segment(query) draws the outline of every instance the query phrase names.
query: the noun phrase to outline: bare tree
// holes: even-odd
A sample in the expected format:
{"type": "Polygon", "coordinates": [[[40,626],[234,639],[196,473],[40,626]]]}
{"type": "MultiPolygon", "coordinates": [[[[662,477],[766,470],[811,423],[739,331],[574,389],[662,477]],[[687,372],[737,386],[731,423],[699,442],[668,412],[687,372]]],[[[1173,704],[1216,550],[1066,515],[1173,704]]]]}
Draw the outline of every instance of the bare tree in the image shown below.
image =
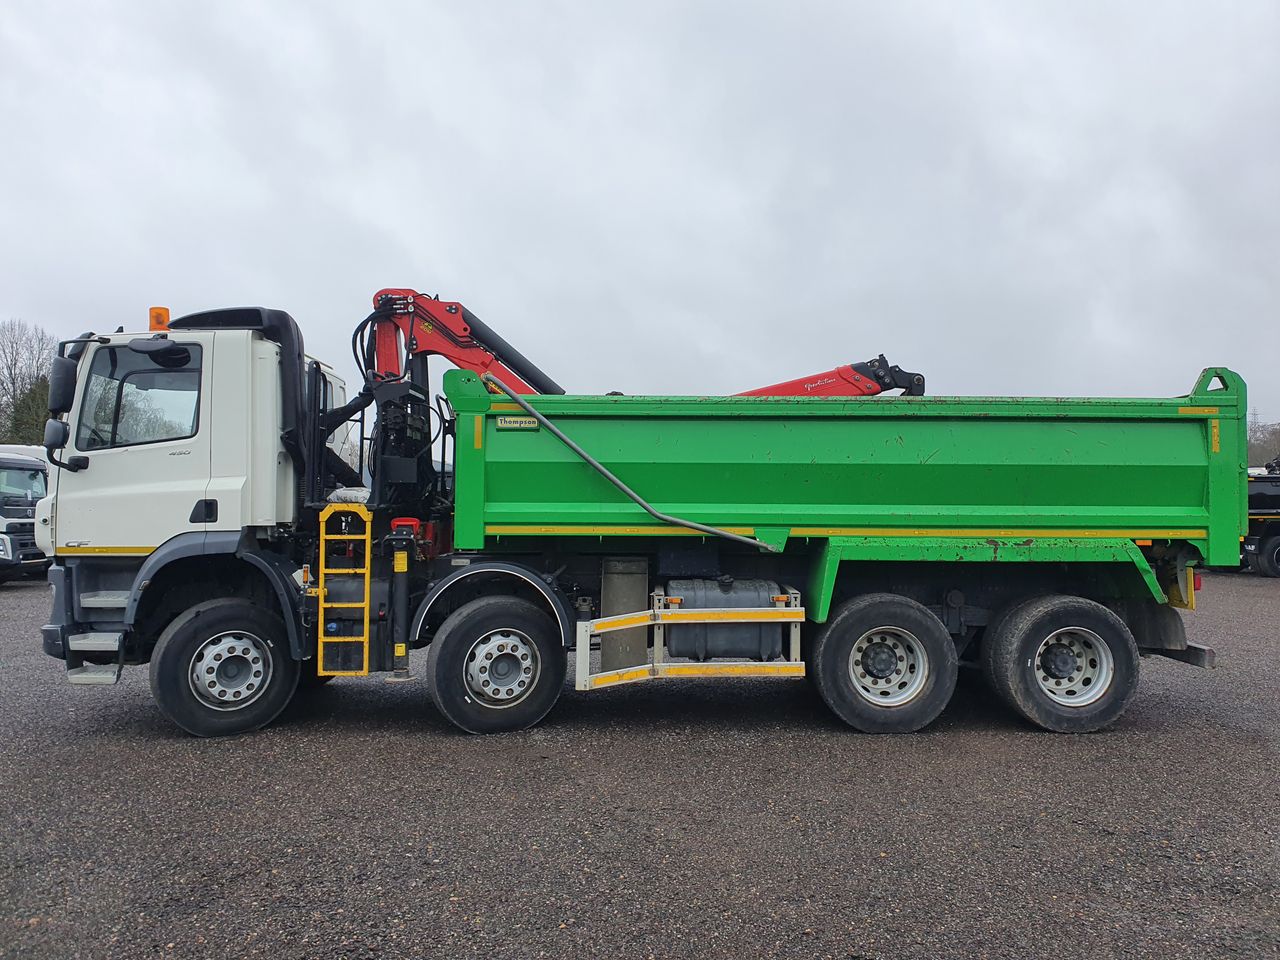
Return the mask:
{"type": "Polygon", "coordinates": [[[11,318],[0,323],[0,424],[7,429],[18,401],[42,377],[46,376],[58,339],[40,328],[19,318],[11,318]]]}
{"type": "Polygon", "coordinates": [[[1249,463],[1253,466],[1260,466],[1280,456],[1280,423],[1263,423],[1256,407],[1251,411],[1248,428],[1249,463]]]}

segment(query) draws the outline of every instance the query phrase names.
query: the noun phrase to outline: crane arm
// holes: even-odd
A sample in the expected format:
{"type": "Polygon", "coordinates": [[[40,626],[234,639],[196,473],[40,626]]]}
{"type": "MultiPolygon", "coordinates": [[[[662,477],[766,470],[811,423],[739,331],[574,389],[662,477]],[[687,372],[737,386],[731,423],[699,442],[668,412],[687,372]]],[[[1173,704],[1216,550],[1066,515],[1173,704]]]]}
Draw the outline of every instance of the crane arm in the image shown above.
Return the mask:
{"type": "MultiPolygon", "coordinates": [[[[403,376],[412,358],[438,354],[462,369],[494,377],[518,394],[563,394],[565,390],[460,303],[446,301],[405,288],[385,288],[374,295],[372,342],[363,358],[366,375],[375,380],[395,380],[403,376]]],[[[925,393],[925,378],[921,374],[904,371],[881,355],[869,361],[843,365],[826,372],[746,391],[737,396],[769,396],[860,397],[873,395],[899,388],[907,395],[918,396],[925,393]]]]}
{"type": "Polygon", "coordinates": [[[489,373],[521,394],[564,394],[563,388],[459,303],[443,301],[410,289],[386,288],[374,295],[375,318],[371,356],[366,357],[366,370],[377,379],[397,379],[405,373],[407,359],[423,355],[440,355],[460,368],[482,375],[489,373]]]}
{"type": "Polygon", "coordinates": [[[839,366],[829,371],[742,392],[738,396],[771,396],[858,397],[875,395],[888,390],[901,389],[906,396],[922,396],[925,392],[925,377],[921,374],[902,370],[898,365],[890,365],[883,354],[869,361],[839,366]]]}

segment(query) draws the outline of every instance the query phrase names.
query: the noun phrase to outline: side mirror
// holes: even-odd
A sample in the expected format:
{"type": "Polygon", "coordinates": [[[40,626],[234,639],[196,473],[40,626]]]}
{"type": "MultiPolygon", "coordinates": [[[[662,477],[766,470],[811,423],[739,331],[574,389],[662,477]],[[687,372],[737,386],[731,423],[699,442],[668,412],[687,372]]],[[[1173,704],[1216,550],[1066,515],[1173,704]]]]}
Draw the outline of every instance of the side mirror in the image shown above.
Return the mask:
{"type": "Polygon", "coordinates": [[[49,412],[55,417],[70,412],[73,404],[76,382],[77,363],[73,359],[63,356],[55,356],[52,361],[49,376],[49,397],[48,404],[49,412]]]}
{"type": "Polygon", "coordinates": [[[65,447],[70,438],[70,425],[64,421],[57,419],[49,419],[46,423],[44,434],[43,445],[47,451],[51,452],[65,447]]]}
{"type": "Polygon", "coordinates": [[[49,462],[54,465],[64,468],[72,472],[77,472],[87,467],[89,463],[88,458],[83,456],[75,456],[64,462],[55,457],[55,451],[64,448],[69,441],[71,432],[69,424],[59,419],[49,419],[46,423],[44,435],[44,445],[49,462]]]}

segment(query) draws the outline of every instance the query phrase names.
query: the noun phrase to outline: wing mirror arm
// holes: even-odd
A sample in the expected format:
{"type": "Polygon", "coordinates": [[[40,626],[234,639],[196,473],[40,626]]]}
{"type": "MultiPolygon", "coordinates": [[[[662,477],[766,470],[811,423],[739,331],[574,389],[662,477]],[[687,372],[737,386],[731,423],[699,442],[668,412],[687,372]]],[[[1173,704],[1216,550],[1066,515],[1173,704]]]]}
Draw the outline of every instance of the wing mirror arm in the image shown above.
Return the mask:
{"type": "Polygon", "coordinates": [[[70,426],[64,420],[54,418],[47,420],[44,436],[44,446],[49,463],[73,472],[78,472],[89,467],[89,458],[82,455],[72,456],[65,461],[61,460],[55,455],[55,451],[65,448],[70,438],[70,426]]]}

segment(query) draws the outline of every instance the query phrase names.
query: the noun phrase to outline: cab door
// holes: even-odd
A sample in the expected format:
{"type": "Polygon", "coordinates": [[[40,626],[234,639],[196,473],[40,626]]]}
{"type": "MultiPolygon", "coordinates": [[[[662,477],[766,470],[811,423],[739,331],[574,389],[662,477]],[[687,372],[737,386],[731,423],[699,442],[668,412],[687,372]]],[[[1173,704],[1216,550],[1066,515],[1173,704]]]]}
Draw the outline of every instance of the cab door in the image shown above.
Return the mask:
{"type": "MultiPolygon", "coordinates": [[[[213,363],[214,333],[175,330],[168,349],[135,349],[123,338],[97,345],[80,361],[77,403],[70,414],[71,438],[59,459],[82,458],[87,465],[77,471],[55,466],[56,484],[52,497],[53,540],[58,555],[145,555],[176,534],[203,531],[211,519],[205,499],[209,481],[212,392],[208,371],[213,363]]],[[[156,340],[138,337],[132,343],[140,346],[156,340]]]]}

